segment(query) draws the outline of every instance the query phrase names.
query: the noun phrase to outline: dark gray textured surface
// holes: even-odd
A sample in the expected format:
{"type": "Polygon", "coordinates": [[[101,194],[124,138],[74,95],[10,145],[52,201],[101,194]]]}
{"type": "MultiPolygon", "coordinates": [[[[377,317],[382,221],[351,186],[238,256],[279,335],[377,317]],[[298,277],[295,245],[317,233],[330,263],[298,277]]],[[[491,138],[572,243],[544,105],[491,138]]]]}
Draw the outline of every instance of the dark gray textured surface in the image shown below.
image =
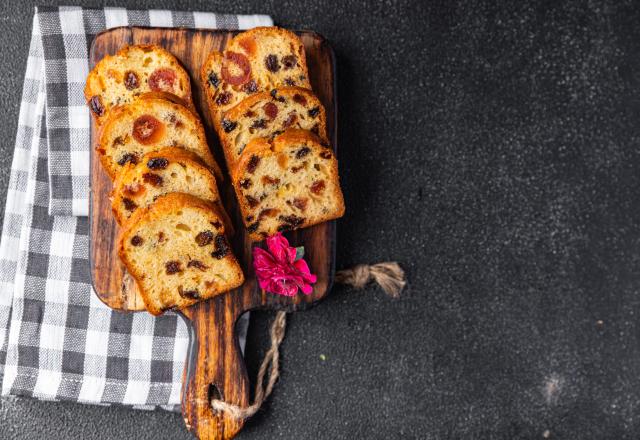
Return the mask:
{"type": "MultiPolygon", "coordinates": [[[[338,267],[390,259],[398,260],[406,268],[411,283],[402,300],[392,301],[373,288],[359,294],[340,287],[317,308],[291,316],[282,352],[282,375],[272,398],[244,430],[240,438],[324,439],[395,438],[639,438],[640,430],[640,147],[640,4],[629,2],[548,2],[533,6],[513,1],[501,9],[479,2],[382,2],[366,6],[352,1],[336,1],[326,7],[312,1],[220,2],[122,1],[140,7],[269,13],[284,27],[316,29],[332,42],[338,57],[341,171],[349,214],[339,222],[338,267]]],[[[95,439],[151,439],[188,438],[178,415],[23,400],[1,402],[1,438],[95,439]]],[[[1,194],[5,194],[28,43],[32,1],[0,5],[4,41],[0,66],[0,132],[1,194]]],[[[259,314],[252,327],[249,351],[253,377],[263,347],[268,314],[259,314]]]]}

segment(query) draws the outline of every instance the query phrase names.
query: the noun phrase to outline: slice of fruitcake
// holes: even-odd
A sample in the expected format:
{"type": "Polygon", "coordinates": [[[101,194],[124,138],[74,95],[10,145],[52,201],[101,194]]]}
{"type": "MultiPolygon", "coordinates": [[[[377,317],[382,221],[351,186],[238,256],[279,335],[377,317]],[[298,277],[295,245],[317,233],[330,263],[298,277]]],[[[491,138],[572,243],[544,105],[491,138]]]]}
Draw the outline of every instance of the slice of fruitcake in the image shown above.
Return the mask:
{"type": "Polygon", "coordinates": [[[199,118],[191,110],[176,102],[164,98],[157,94],[146,94],[125,105],[113,109],[109,117],[102,126],[96,148],[104,168],[112,180],[128,164],[137,164],[146,153],[156,151],[166,147],[179,147],[190,151],[199,156],[206,165],[212,168],[218,178],[222,179],[221,171],[212,155],[206,140],[204,128],[199,118]]]}
{"type": "Polygon", "coordinates": [[[201,72],[202,85],[204,84],[214,125],[218,130],[222,113],[230,109],[247,97],[252,94],[284,86],[295,86],[310,89],[304,46],[299,37],[290,31],[276,27],[258,27],[237,35],[227,43],[224,53],[212,52],[203,65],[201,72]]]}
{"type": "Polygon", "coordinates": [[[220,138],[227,162],[231,168],[251,140],[260,137],[270,138],[290,128],[304,129],[312,131],[322,139],[326,139],[326,118],[324,108],[318,99],[310,90],[297,87],[282,87],[266,92],[257,93],[245,99],[225,113],[221,125],[220,138]]]}
{"type": "Polygon", "coordinates": [[[120,235],[118,247],[120,257],[131,275],[135,278],[147,310],[152,314],[157,315],[171,308],[179,309],[238,287],[244,282],[244,276],[225,236],[224,220],[214,205],[191,195],[179,193],[172,193],[160,197],[148,207],[139,209],[126,224],[120,235]]]}
{"type": "Polygon", "coordinates": [[[95,120],[100,126],[112,108],[118,105],[129,103],[137,96],[146,92],[166,92],[176,95],[192,106],[191,89],[189,75],[173,55],[161,47],[153,45],[133,45],[125,47],[112,56],[105,56],[88,75],[85,88],[85,98],[95,120]]]}
{"type": "Polygon", "coordinates": [[[260,138],[255,139],[248,145],[238,161],[233,171],[233,183],[245,224],[253,240],[260,240],[280,231],[302,228],[340,217],[344,214],[345,207],[339,181],[337,161],[331,149],[321,143],[320,139],[309,131],[291,129],[271,140],[260,138]]]}
{"type": "Polygon", "coordinates": [[[177,192],[190,194],[215,204],[220,204],[220,198],[215,178],[209,169],[194,154],[180,148],[169,147],[156,152],[147,153],[135,166],[129,167],[119,174],[114,183],[114,188],[111,195],[113,213],[120,225],[128,219],[140,208],[144,208],[148,206],[160,196],[168,193],[177,192]]]}

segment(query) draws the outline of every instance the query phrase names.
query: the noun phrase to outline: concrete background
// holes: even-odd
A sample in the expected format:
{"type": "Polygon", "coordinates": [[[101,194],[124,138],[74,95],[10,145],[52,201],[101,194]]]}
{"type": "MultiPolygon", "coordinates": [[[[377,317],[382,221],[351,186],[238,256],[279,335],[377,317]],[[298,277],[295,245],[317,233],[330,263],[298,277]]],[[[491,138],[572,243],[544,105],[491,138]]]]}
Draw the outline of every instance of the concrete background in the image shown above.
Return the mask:
{"type": "MultiPolygon", "coordinates": [[[[167,8],[271,14],[280,26],[315,29],[331,41],[338,57],[341,171],[349,214],[338,223],[338,269],[362,262],[397,260],[406,268],[410,284],[401,300],[389,300],[375,287],[359,293],[339,287],[317,308],[291,316],[283,347],[281,379],[263,411],[249,422],[239,438],[325,439],[396,438],[491,439],[539,438],[566,439],[638,438],[640,434],[640,152],[640,4],[626,1],[508,2],[501,8],[479,1],[374,2],[252,1],[247,2],[139,0],[118,2],[133,8],[167,8]]],[[[7,439],[189,439],[179,415],[26,400],[1,401],[0,432],[7,439]]],[[[34,2],[26,0],[0,4],[0,19],[4,37],[0,67],[0,195],[6,193],[34,2]]],[[[270,314],[262,313],[253,321],[248,349],[251,377],[262,354],[270,314]]]]}

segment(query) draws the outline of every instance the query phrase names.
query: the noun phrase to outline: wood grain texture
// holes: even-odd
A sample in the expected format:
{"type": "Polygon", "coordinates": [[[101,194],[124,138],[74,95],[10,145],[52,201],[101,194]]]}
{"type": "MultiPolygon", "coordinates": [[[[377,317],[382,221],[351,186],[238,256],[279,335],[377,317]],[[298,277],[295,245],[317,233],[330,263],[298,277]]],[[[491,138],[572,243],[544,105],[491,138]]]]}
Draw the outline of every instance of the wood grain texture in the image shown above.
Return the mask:
{"type": "MultiPolygon", "coordinates": [[[[212,412],[209,401],[218,392],[225,401],[243,406],[249,405],[249,383],[235,332],[235,323],[242,313],[251,309],[264,308],[293,311],[302,309],[322,299],[330,289],[334,272],[335,238],[335,220],[320,225],[286,234],[292,246],[305,246],[305,258],[318,279],[311,294],[289,298],[266,293],[258,288],[252,267],[251,252],[252,245],[241,227],[236,228],[237,232],[230,241],[248,279],[242,287],[181,311],[190,328],[191,342],[185,369],[182,397],[182,408],[186,426],[200,439],[214,439],[231,438],[242,428],[243,422],[212,412]]],[[[121,311],[137,311],[145,309],[135,286],[116,255],[117,225],[112,215],[109,197],[111,183],[94,151],[97,132],[92,124],[90,235],[90,254],[92,281],[97,295],[108,306],[121,311]]],[[[172,52],[191,75],[194,102],[206,128],[208,141],[217,160],[224,167],[221,152],[212,127],[198,71],[210,51],[223,49],[226,43],[236,32],[207,30],[124,27],[109,30],[98,35],[93,42],[90,56],[91,66],[108,54],[113,54],[126,44],[157,44],[172,52]]],[[[328,135],[336,151],[336,122],[335,65],[333,52],[324,38],[313,32],[298,32],[305,46],[311,82],[314,91],[326,108],[328,135]]],[[[219,186],[225,204],[235,224],[243,225],[228,179],[219,186]]]]}

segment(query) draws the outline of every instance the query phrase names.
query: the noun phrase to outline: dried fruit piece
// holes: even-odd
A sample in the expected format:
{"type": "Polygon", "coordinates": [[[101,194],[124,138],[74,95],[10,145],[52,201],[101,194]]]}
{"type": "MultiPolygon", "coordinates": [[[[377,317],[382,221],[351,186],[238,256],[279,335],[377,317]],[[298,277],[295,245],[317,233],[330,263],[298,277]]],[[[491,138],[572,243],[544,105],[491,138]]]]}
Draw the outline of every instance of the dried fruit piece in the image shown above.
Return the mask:
{"type": "Polygon", "coordinates": [[[283,128],[285,128],[285,129],[289,127],[295,123],[297,119],[297,115],[295,113],[291,112],[283,123],[283,128]]]}
{"type": "Polygon", "coordinates": [[[315,194],[317,195],[321,194],[324,190],[326,186],[325,182],[324,180],[320,180],[312,183],[310,187],[310,191],[315,194]]]}
{"type": "Polygon", "coordinates": [[[278,96],[277,93],[277,89],[272,89],[270,93],[273,99],[283,103],[287,100],[282,96],[278,96]]]}
{"type": "Polygon", "coordinates": [[[184,290],[182,286],[179,286],[178,291],[179,295],[184,298],[191,299],[198,299],[199,297],[199,292],[197,289],[185,290],[184,290]]]}
{"type": "Polygon", "coordinates": [[[277,56],[273,54],[269,54],[265,59],[265,64],[267,69],[272,72],[277,72],[280,68],[277,56]]]}
{"type": "Polygon", "coordinates": [[[256,129],[258,128],[262,129],[266,128],[267,121],[264,119],[258,119],[254,121],[250,128],[256,129]]]}
{"type": "Polygon", "coordinates": [[[204,271],[209,268],[205,264],[198,260],[192,260],[188,262],[187,267],[191,268],[192,267],[196,268],[202,271],[204,271]]]}
{"type": "Polygon", "coordinates": [[[320,111],[320,109],[319,107],[315,107],[308,110],[308,114],[310,117],[314,117],[318,115],[320,111]]]}
{"type": "Polygon", "coordinates": [[[208,80],[209,84],[215,88],[216,88],[219,86],[220,82],[220,80],[216,73],[212,71],[213,72],[210,72],[208,76],[208,80]]]}
{"type": "Polygon", "coordinates": [[[170,261],[166,263],[165,262],[165,266],[166,274],[171,275],[180,272],[182,272],[181,263],[178,261],[170,261]]]}
{"type": "Polygon", "coordinates": [[[118,161],[117,163],[121,166],[123,166],[127,163],[136,164],[138,163],[138,156],[132,153],[125,153],[118,161]]]}
{"type": "Polygon", "coordinates": [[[137,235],[134,235],[131,239],[130,241],[132,246],[139,246],[143,244],[144,240],[143,238],[137,235]]]}
{"type": "Polygon", "coordinates": [[[239,182],[240,185],[243,189],[247,189],[251,187],[252,183],[251,179],[245,179],[239,182]]]}
{"type": "Polygon", "coordinates": [[[208,230],[199,233],[196,235],[195,240],[198,245],[198,246],[203,247],[211,243],[212,242],[214,237],[212,232],[208,230]]]}
{"type": "Polygon", "coordinates": [[[126,71],[124,75],[124,83],[125,87],[129,90],[131,90],[135,89],[139,87],[139,79],[136,73],[132,71],[126,71]]]}
{"type": "Polygon", "coordinates": [[[156,117],[149,115],[142,115],[135,120],[133,124],[133,129],[132,136],[139,142],[146,145],[159,141],[163,133],[163,125],[156,117]]]}
{"type": "Polygon", "coordinates": [[[215,103],[218,105],[225,105],[229,103],[232,96],[230,92],[222,92],[216,96],[215,103]]]}
{"type": "Polygon", "coordinates": [[[246,200],[249,206],[252,208],[256,207],[260,202],[258,200],[251,196],[246,196],[246,200]]]}
{"type": "Polygon", "coordinates": [[[221,234],[218,234],[215,238],[215,251],[211,253],[211,256],[217,259],[222,259],[228,254],[230,249],[225,237],[221,234]]]}
{"type": "Polygon", "coordinates": [[[266,208],[268,209],[264,209],[259,213],[258,218],[259,221],[265,217],[275,217],[279,211],[278,209],[272,208],[266,208]]]}
{"type": "Polygon", "coordinates": [[[174,92],[174,85],[177,78],[175,71],[173,69],[165,68],[161,68],[154,71],[150,76],[148,80],[149,87],[153,91],[157,91],[174,92]]]}
{"type": "Polygon", "coordinates": [[[181,128],[184,124],[183,123],[180,119],[178,119],[175,113],[171,113],[169,117],[168,118],[169,122],[177,128],[181,128]]]}
{"type": "Polygon", "coordinates": [[[221,123],[223,130],[227,133],[231,132],[232,131],[237,127],[237,122],[230,121],[226,119],[223,119],[221,123]]]}
{"type": "Polygon", "coordinates": [[[295,198],[292,203],[297,208],[303,211],[305,210],[308,202],[308,199],[304,198],[295,198]]]}
{"type": "Polygon", "coordinates": [[[155,187],[159,187],[162,186],[163,182],[163,178],[159,175],[154,173],[143,173],[142,177],[144,182],[149,184],[155,187]]]}
{"type": "Polygon", "coordinates": [[[91,110],[94,114],[98,116],[102,116],[104,114],[105,110],[105,109],[102,103],[101,97],[96,95],[97,96],[94,96],[90,99],[89,104],[91,110]]]}
{"type": "Polygon", "coordinates": [[[285,70],[287,70],[293,68],[297,63],[297,58],[293,55],[288,55],[284,57],[283,56],[282,61],[285,70]]]}
{"type": "Polygon", "coordinates": [[[293,101],[301,105],[305,105],[307,104],[307,100],[306,99],[303,95],[299,94],[295,94],[293,97],[293,101]]]}
{"type": "Polygon", "coordinates": [[[267,102],[263,107],[264,112],[267,117],[272,120],[275,119],[278,113],[278,106],[271,102],[267,102]]]}
{"type": "Polygon", "coordinates": [[[125,209],[128,211],[134,211],[138,206],[137,204],[130,199],[128,198],[124,198],[122,199],[125,209]]]}
{"type": "Polygon", "coordinates": [[[301,225],[304,221],[304,219],[295,215],[291,214],[293,215],[284,216],[280,216],[279,219],[284,222],[293,226],[293,227],[297,227],[301,225]]]}
{"type": "Polygon", "coordinates": [[[223,63],[221,71],[222,78],[228,83],[232,85],[241,85],[249,81],[251,73],[251,69],[249,61],[245,55],[231,51],[225,53],[225,58],[223,59],[223,63]],[[234,64],[236,68],[240,70],[240,74],[232,74],[230,70],[230,64],[234,64]]]}
{"type": "Polygon", "coordinates": [[[295,157],[298,159],[300,159],[308,155],[310,151],[310,148],[305,146],[306,147],[303,147],[296,152],[295,157]]]}
{"type": "Polygon", "coordinates": [[[284,83],[288,86],[294,86],[296,85],[295,80],[294,80],[291,78],[285,78],[284,83]]]}
{"type": "Polygon", "coordinates": [[[269,185],[267,184],[276,185],[280,183],[280,179],[271,177],[272,176],[264,175],[261,180],[264,185],[269,185]]]}
{"type": "Polygon", "coordinates": [[[250,81],[245,84],[244,83],[243,89],[247,94],[251,94],[256,92],[258,89],[258,87],[255,81],[254,80],[250,80],[250,81]]]}
{"type": "Polygon", "coordinates": [[[153,158],[148,161],[146,166],[150,169],[155,170],[160,169],[164,169],[168,166],[169,162],[168,159],[160,157],[156,157],[158,158],[153,158]]]}
{"type": "Polygon", "coordinates": [[[329,159],[333,156],[332,155],[331,151],[327,150],[325,150],[319,154],[320,157],[324,159],[329,159]]]}
{"type": "Polygon", "coordinates": [[[252,174],[254,173],[260,161],[260,157],[255,155],[252,155],[247,166],[247,172],[248,172],[252,174]]]}
{"type": "Polygon", "coordinates": [[[247,230],[251,233],[256,232],[259,227],[260,223],[258,220],[247,227],[247,230]]]}

